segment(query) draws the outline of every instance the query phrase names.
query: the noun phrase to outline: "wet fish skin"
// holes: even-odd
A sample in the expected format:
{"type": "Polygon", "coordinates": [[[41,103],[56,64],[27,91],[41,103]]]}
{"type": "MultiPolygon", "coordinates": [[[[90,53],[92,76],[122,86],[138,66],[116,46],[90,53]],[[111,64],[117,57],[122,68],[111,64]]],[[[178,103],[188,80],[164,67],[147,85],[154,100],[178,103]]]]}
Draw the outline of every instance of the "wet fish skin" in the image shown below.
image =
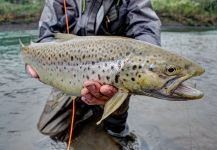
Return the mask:
{"type": "Polygon", "coordinates": [[[41,82],[52,86],[66,93],[76,96],[80,96],[80,92],[83,87],[83,83],[87,80],[97,80],[105,84],[113,85],[119,89],[118,93],[113,98],[106,103],[104,114],[107,116],[117,109],[123,102],[126,97],[126,93],[136,94],[150,96],[163,99],[178,100],[185,100],[198,99],[203,97],[203,93],[195,89],[183,85],[182,82],[192,77],[199,76],[205,72],[204,68],[197,64],[183,57],[165,50],[162,48],[154,45],[130,38],[110,36],[86,36],[82,37],[72,35],[56,34],[56,40],[52,42],[31,44],[28,46],[21,45],[21,52],[25,64],[31,65],[37,73],[41,82]]]}
{"type": "MultiPolygon", "coordinates": [[[[104,83],[127,89],[132,93],[139,93],[140,90],[156,90],[161,89],[167,82],[175,77],[183,77],[188,76],[187,78],[200,75],[205,71],[202,67],[194,63],[189,60],[170,52],[166,51],[159,47],[153,45],[129,38],[111,37],[96,36],[76,37],[73,36],[71,39],[65,41],[33,44],[22,47],[22,55],[26,64],[30,64],[36,70],[40,77],[40,81],[57,88],[67,93],[78,96],[83,86],[83,82],[86,80],[99,80],[104,83]],[[167,69],[168,66],[176,67],[176,71],[172,74],[168,74],[167,69]]],[[[173,90],[167,91],[168,95],[173,90]]]]}

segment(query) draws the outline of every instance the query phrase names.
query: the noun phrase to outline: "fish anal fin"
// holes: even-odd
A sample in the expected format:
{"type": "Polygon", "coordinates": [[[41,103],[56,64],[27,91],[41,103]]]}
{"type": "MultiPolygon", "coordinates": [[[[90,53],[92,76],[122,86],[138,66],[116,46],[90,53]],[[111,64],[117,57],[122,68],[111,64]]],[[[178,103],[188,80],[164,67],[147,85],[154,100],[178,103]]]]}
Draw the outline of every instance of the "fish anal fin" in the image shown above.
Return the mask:
{"type": "Polygon", "coordinates": [[[106,118],[120,107],[126,99],[128,95],[128,93],[126,92],[124,92],[120,90],[107,102],[106,103],[104,107],[104,111],[102,116],[100,120],[96,123],[98,125],[106,118]]]}

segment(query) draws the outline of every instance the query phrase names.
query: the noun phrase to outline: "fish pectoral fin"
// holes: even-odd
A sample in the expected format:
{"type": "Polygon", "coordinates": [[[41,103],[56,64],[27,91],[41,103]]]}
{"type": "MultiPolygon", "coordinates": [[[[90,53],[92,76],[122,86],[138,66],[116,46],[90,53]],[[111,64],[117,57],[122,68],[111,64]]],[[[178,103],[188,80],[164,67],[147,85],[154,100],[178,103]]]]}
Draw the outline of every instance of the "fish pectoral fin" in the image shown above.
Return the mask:
{"type": "Polygon", "coordinates": [[[119,90],[108,102],[107,101],[104,107],[104,111],[102,116],[100,120],[96,123],[98,125],[106,118],[115,111],[119,108],[126,99],[128,95],[128,94],[129,93],[125,92],[119,90]]]}
{"type": "Polygon", "coordinates": [[[79,36],[72,34],[60,33],[56,33],[55,32],[54,37],[56,40],[57,41],[62,41],[60,42],[66,41],[77,37],[79,36]]]}

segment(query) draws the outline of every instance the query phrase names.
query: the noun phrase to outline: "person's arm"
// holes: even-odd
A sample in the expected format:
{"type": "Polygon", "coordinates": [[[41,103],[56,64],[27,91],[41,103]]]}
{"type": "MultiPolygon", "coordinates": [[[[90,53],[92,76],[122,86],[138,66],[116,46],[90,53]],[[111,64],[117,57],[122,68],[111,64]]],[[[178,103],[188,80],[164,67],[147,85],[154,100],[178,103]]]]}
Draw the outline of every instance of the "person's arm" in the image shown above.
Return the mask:
{"type": "Polygon", "coordinates": [[[151,43],[160,46],[161,41],[160,38],[160,29],[161,23],[158,17],[154,11],[153,11],[151,3],[151,0],[129,0],[128,5],[127,11],[128,11],[127,15],[126,24],[127,25],[126,30],[126,36],[133,38],[151,43]]]}
{"type": "MultiPolygon", "coordinates": [[[[64,1],[62,0],[46,0],[45,3],[45,4],[39,23],[39,37],[38,42],[46,42],[51,41],[53,40],[54,32],[57,32],[66,33],[66,24],[64,10],[64,1]]],[[[75,17],[76,19],[75,13],[76,9],[75,6],[77,5],[72,2],[74,1],[68,0],[67,7],[67,12],[69,23],[69,27],[70,31],[72,30],[75,25],[75,17]]]]}

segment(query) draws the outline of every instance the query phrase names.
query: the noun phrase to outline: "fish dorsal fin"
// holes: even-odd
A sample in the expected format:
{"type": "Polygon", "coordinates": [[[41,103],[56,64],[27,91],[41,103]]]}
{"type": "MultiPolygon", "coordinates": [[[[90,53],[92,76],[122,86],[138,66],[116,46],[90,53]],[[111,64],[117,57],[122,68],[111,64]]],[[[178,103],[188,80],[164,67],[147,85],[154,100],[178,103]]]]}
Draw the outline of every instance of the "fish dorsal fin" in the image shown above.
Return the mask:
{"type": "Polygon", "coordinates": [[[106,118],[120,107],[126,99],[128,95],[128,91],[120,89],[119,89],[117,93],[107,102],[106,103],[104,107],[104,111],[102,117],[97,123],[98,126],[105,118],[106,118]]]}
{"type": "Polygon", "coordinates": [[[77,37],[79,36],[72,34],[60,33],[56,33],[55,32],[54,37],[56,40],[57,41],[67,41],[77,37]]]}

